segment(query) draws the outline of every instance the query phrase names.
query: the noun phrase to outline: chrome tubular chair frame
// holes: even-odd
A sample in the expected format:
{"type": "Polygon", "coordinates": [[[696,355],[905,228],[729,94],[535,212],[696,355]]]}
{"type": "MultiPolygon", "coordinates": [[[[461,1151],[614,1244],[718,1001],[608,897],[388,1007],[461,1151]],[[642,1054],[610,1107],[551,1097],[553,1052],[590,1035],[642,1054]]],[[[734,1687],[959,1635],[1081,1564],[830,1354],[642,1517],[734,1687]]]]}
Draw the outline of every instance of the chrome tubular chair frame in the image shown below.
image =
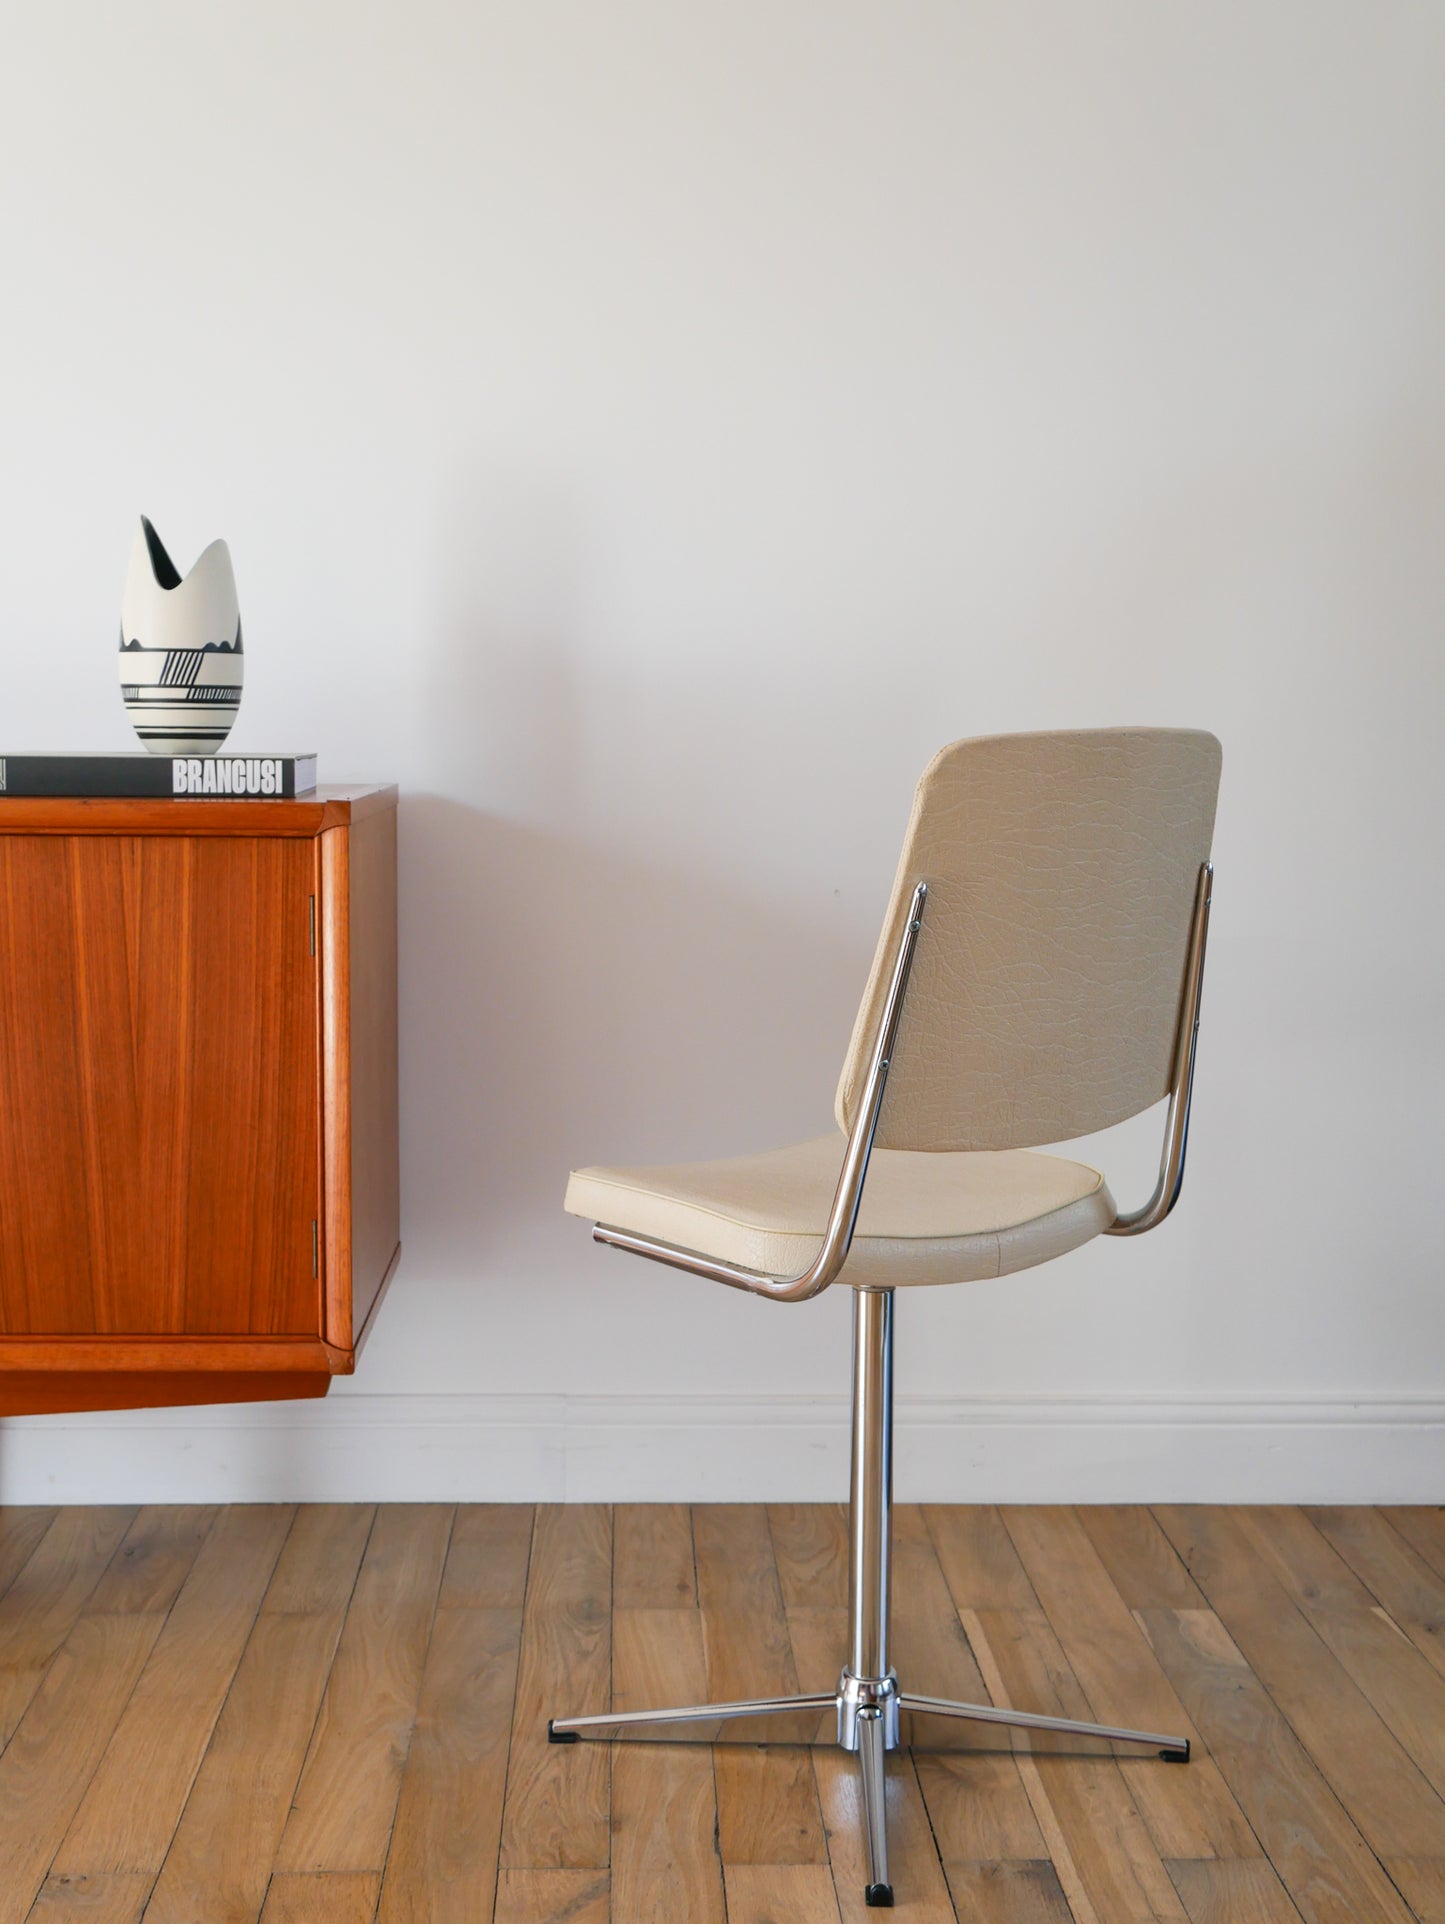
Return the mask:
{"type": "Polygon", "coordinates": [[[1182,1189],[1202,995],[1203,976],[1212,894],[1213,866],[1207,862],[1201,865],[1198,877],[1171,1077],[1171,1087],[1159,1176],[1153,1194],[1140,1210],[1119,1215],[1105,1233],[1113,1235],[1136,1235],[1156,1227],[1171,1213],[1182,1189]]]}
{"type": "MultiPolygon", "coordinates": [[[[869,1867],[866,1904],[891,1908],[884,1793],[885,1754],[901,1745],[900,1715],[906,1712],[991,1725],[1146,1746],[1168,1761],[1188,1762],[1191,1742],[1185,1737],[915,1695],[902,1691],[889,1661],[893,1408],[893,1288],[854,1288],[849,1652],[835,1692],[554,1719],[547,1726],[552,1742],[567,1743],[654,1726],[705,1725],[792,1713],[835,1714],[837,1745],[859,1756],[869,1867]]],[[[927,891],[920,882],[897,953],[857,1119],[850,1136],[822,1247],[813,1265],[797,1277],[771,1277],[599,1224],[593,1233],[600,1242],[781,1301],[802,1301],[826,1288],[841,1272],[851,1243],[927,891]]],[[[1206,863],[1200,871],[1193,914],[1160,1175],[1154,1194],[1141,1210],[1118,1217],[1108,1233],[1139,1234],[1163,1221],[1178,1199],[1183,1176],[1213,869],[1206,863]]]]}

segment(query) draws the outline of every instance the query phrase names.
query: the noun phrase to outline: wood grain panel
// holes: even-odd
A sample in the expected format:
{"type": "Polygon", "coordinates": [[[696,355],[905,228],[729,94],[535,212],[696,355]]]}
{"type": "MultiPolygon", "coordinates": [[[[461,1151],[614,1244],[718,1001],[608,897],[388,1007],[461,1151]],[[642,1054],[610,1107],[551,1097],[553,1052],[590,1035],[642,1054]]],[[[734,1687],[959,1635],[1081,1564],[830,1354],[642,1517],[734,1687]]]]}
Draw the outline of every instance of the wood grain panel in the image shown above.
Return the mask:
{"type": "Polygon", "coordinates": [[[0,1511],[0,1596],[7,1590],[33,1554],[55,1520],[57,1512],[54,1508],[39,1506],[9,1506],[0,1511]]]}
{"type": "Polygon", "coordinates": [[[960,1918],[966,1918],[970,1924],[1073,1924],[1073,1916],[1051,1861],[993,1860],[984,1862],[945,1862],[945,1867],[950,1893],[960,1918]]]}
{"type": "Polygon", "coordinates": [[[272,1614],[259,1616],[169,1850],[147,1912],[147,1924],[195,1924],[203,1917],[227,1924],[254,1924],[260,1909],[341,1629],[341,1614],[272,1614]]]}
{"type": "MultiPolygon", "coordinates": [[[[58,1871],[159,1871],[237,1666],[263,1593],[293,1518],[290,1507],[257,1505],[229,1508],[217,1523],[191,1569],[54,1861],[58,1871]]],[[[99,1589],[109,1587],[114,1565],[99,1589]]]]}
{"type": "Polygon", "coordinates": [[[519,1504],[459,1504],[457,1509],[439,1596],[439,1608],[523,1610],[534,1520],[533,1505],[519,1504]]]}
{"type": "Polygon", "coordinates": [[[326,1396],[334,1376],[329,1369],[284,1371],[195,1369],[188,1371],[104,1370],[78,1371],[58,1367],[50,1370],[0,1373],[0,1417],[95,1410],[156,1408],[252,1401],[297,1400],[326,1396]]]}
{"type": "Polygon", "coordinates": [[[1445,1506],[1418,1506],[1396,1507],[1386,1506],[1380,1511],[1381,1515],[1440,1577],[1445,1577],[1445,1506]]]}
{"type": "Polygon", "coordinates": [[[260,838],[249,842],[195,842],[191,985],[193,1010],[189,1112],[192,1146],[185,1168],[188,1264],[182,1328],[214,1334],[239,1329],[269,1334],[319,1331],[320,1293],[312,1262],[312,1223],[318,1219],[320,1182],[319,1119],[316,1108],[319,979],[309,947],[309,899],[318,886],[314,849],[260,838]]]}
{"type": "MultiPolygon", "coordinates": [[[[1111,1758],[1081,1751],[1078,1740],[1015,1731],[1009,1736],[1020,1761],[1020,1772],[1071,1908],[1084,1924],[1152,1924],[1153,1919],[1185,1924],[1185,1913],[1120,1768],[1111,1758]]],[[[1071,1718],[1088,1718],[1089,1705],[1047,1621],[1037,1607],[1030,1611],[965,1611],[964,1624],[994,1701],[1071,1718]]]]}
{"type": "Polygon", "coordinates": [[[74,960],[72,882],[67,842],[0,836],[0,1102],[7,1124],[0,1132],[0,1330],[26,1332],[38,1328],[97,1328],[95,1298],[103,1280],[94,1273],[89,1234],[86,1185],[87,1123],[80,1070],[83,1066],[74,960]]]}
{"type": "Polygon", "coordinates": [[[84,1617],[74,1626],[0,1759],[0,1809],[5,1813],[0,1833],[0,1924],[21,1924],[43,1884],[55,1852],[164,1622],[159,1614],[113,1614],[84,1617]]]}
{"type": "Polygon", "coordinates": [[[383,1869],[417,1704],[453,1515],[450,1505],[394,1505],[380,1510],[370,1537],[323,1704],[277,1858],[278,1871],[379,1871],[383,1869]]]}
{"type": "Polygon", "coordinates": [[[0,1337],[0,1370],[112,1372],[150,1375],[167,1371],[284,1373],[340,1370],[347,1360],[344,1354],[328,1347],[319,1335],[168,1335],[155,1333],[123,1335],[17,1336],[0,1337]]]}
{"type": "Polygon", "coordinates": [[[307,1504],[298,1511],[261,1604],[261,1615],[330,1613],[343,1612],[349,1606],[357,1574],[377,1513],[373,1504],[307,1504]]]}
{"type": "MultiPolygon", "coordinates": [[[[937,1846],[946,1867],[1044,1859],[1048,1854],[1005,1734],[987,1726],[909,1714],[904,1717],[904,1740],[916,1745],[915,1768],[937,1846]]],[[[992,1701],[952,1601],[921,1509],[903,1504],[895,1513],[894,1664],[918,1693],[977,1703],[992,1701]]],[[[978,1881],[970,1871],[965,1882],[978,1881]]]]}
{"type": "Polygon", "coordinates": [[[376,1911],[379,1875],[374,1873],[278,1873],[270,1882],[260,1924],[371,1924],[376,1911]]]}
{"type": "MultiPolygon", "coordinates": [[[[1346,1563],[1297,1508],[1280,1506],[1244,1512],[1248,1537],[1267,1560],[1286,1594],[1370,1703],[1441,1798],[1445,1798],[1445,1676],[1431,1666],[1346,1563]]],[[[1445,1804],[1438,1807],[1441,1838],[1445,1840],[1445,1804]]]]}
{"type": "Polygon", "coordinates": [[[194,1924],[203,1915],[210,1924],[253,1924],[258,1917],[352,1593],[373,1513],[366,1505],[304,1508],[289,1535],[169,1851],[147,1915],[147,1924],[194,1924]]]}
{"type": "Polygon", "coordinates": [[[1215,1613],[1156,1609],[1139,1613],[1161,1664],[1224,1773],[1274,1867],[1307,1924],[1412,1924],[1407,1906],[1215,1613]]]}
{"type": "Polygon", "coordinates": [[[1043,1860],[1049,1853],[1005,1735],[978,1727],[977,1742],[1004,1748],[970,1751],[965,1754],[915,1754],[915,1764],[937,1845],[945,1864],[1043,1860]]]}
{"type": "Polygon", "coordinates": [[[308,897],[316,890],[314,848],[283,839],[0,836],[0,1102],[8,1119],[0,1150],[0,1313],[10,1334],[319,1333],[319,1288],[311,1272],[311,1224],[318,1211],[317,979],[307,945],[308,897]]]}
{"type": "Polygon", "coordinates": [[[1433,1668],[1445,1676],[1445,1588],[1438,1574],[1417,1555],[1377,1511],[1361,1507],[1343,1508],[1311,1508],[1305,1513],[1371,1592],[1392,1623],[1404,1632],[1433,1668]]]}
{"type": "MultiPolygon", "coordinates": [[[[615,1749],[612,1770],[611,1888],[614,1913],[642,1924],[671,1924],[679,1889],[686,1889],[688,1917],[698,1924],[723,1924],[725,1911],[717,1829],[713,1750],[701,1745],[621,1743],[615,1749]]],[[[706,1672],[700,1615],[696,1609],[640,1608],[613,1612],[613,1709],[628,1710],[706,1701],[706,1672]]]]}
{"type": "Polygon", "coordinates": [[[727,1924],[839,1924],[839,1913],[831,1873],[827,1865],[751,1866],[734,1865],[726,1871],[727,1924]]]}
{"type": "Polygon", "coordinates": [[[605,1869],[544,1869],[503,1867],[499,1874],[495,1924],[610,1924],[609,1874],[605,1869]]]}
{"type": "Polygon", "coordinates": [[[1186,1609],[1206,1607],[1205,1599],[1149,1509],[1134,1505],[1080,1506],[1078,1517],[1129,1610],[1156,1608],[1186,1609]]]}
{"type": "Polygon", "coordinates": [[[168,1612],[191,1571],[198,1554],[221,1513],[215,1506],[185,1505],[147,1505],[138,1514],[84,1606],[87,1614],[110,1612],[168,1612]]]}
{"type": "Polygon", "coordinates": [[[786,1609],[847,1607],[849,1587],[849,1546],[847,1506],[842,1504],[771,1504],[767,1510],[780,1586],[786,1609]]]}
{"type": "Polygon", "coordinates": [[[321,1010],[320,1100],[324,1122],[322,1150],[322,1207],[320,1241],[324,1330],[342,1348],[352,1348],[361,1319],[353,1315],[351,1049],[351,987],[349,830],[334,829],[321,837],[318,846],[319,885],[316,938],[319,959],[321,1010]]]}
{"type": "Polygon", "coordinates": [[[1167,1866],[1192,1924],[1298,1924],[1299,1913],[1271,1865],[1262,1860],[1250,1862],[1210,1859],[1173,1861],[1167,1866]]]}
{"type": "MultiPolygon", "coordinates": [[[[894,1511],[894,1575],[892,1613],[892,1662],[907,1690],[967,1703],[986,1701],[985,1687],[945,1579],[921,1508],[902,1504],[894,1511]]],[[[946,1749],[989,1742],[978,1726],[908,1713],[905,1740],[921,1748],[941,1745],[946,1749]]]]}
{"type": "Polygon", "coordinates": [[[351,1320],[357,1337],[362,1333],[400,1242],[398,1071],[397,814],[390,808],[353,823],[347,833],[349,852],[349,1033],[351,1320]]]}
{"type": "Polygon", "coordinates": [[[437,1611],[382,1888],[377,1924],[487,1924],[492,1915],[522,1616],[520,1606],[502,1609],[442,1608],[437,1611]]]}
{"type": "Polygon", "coordinates": [[[955,1605],[960,1610],[1003,1610],[1026,1611],[1037,1607],[1033,1589],[996,1509],[990,1506],[950,1506],[926,1505],[922,1510],[955,1605]]]}
{"type": "Polygon", "coordinates": [[[674,1609],[695,1606],[697,1601],[690,1508],[685,1504],[619,1504],[614,1515],[613,1609],[674,1609]]]}
{"type": "MultiPolygon", "coordinates": [[[[546,1505],[536,1507],[500,1853],[504,1870],[602,1870],[609,1862],[610,1797],[608,1745],[597,1742],[555,1745],[547,1740],[549,1718],[600,1713],[610,1708],[612,1518],[605,1505],[546,1505]]],[[[582,1883],[589,1905],[596,1883],[582,1883]]]]}
{"type": "Polygon", "coordinates": [[[76,1876],[53,1875],[48,1877],[27,1919],[27,1924],[140,1924],[153,1880],[143,1874],[84,1875],[76,1876]]]}
{"type": "MultiPolygon", "coordinates": [[[[1270,1557],[1246,1523],[1248,1513],[1204,1506],[1169,1506],[1159,1510],[1161,1522],[1257,1678],[1265,1687],[1368,1842],[1379,1853],[1404,1856],[1431,1855],[1445,1831],[1445,1805],[1422,1772],[1423,1763],[1395,1738],[1372,1703],[1298,1609],[1270,1557]]],[[[1414,1673],[1434,1687],[1441,1683],[1401,1634],[1369,1619],[1414,1673]]],[[[1398,1677],[1387,1672],[1380,1681],[1398,1698],[1398,1677]]]]}
{"type": "Polygon", "coordinates": [[[343,1348],[358,1344],[396,1261],[400,1242],[398,1097],[396,816],[394,809],[379,809],[347,829],[331,829],[320,838],[321,892],[320,946],[323,1040],[324,1172],[324,1253],[326,1324],[329,1339],[343,1348]]]}
{"type": "Polygon", "coordinates": [[[1387,1858],[1384,1867],[1421,1924],[1445,1924],[1445,1847],[1442,1854],[1429,1859],[1387,1858]]]}
{"type": "MultiPolygon", "coordinates": [[[[799,1689],[766,1513],[752,1505],[698,1505],[692,1513],[698,1587],[706,1641],[708,1698],[714,1702],[794,1693],[799,1689]]],[[[766,1720],[734,1725],[729,1741],[718,1747],[715,1764],[722,1855],[725,1863],[822,1863],[827,1853],[810,1750],[796,1745],[759,1746],[766,1720]]]]}
{"type": "Polygon", "coordinates": [[[0,1601],[0,1747],[7,1743],[52,1661],[134,1520],[134,1509],[105,1507],[63,1509],[0,1601]]]}
{"type": "Polygon", "coordinates": [[[1074,1512],[1066,1507],[1042,1506],[1006,1507],[1001,1515],[1036,1593],[1084,1693],[1092,1719],[1189,1738],[1196,1747],[1189,1770],[1166,1767],[1156,1754],[1121,1745],[1116,1750],[1128,1787],[1164,1858],[1259,1857],[1259,1845],[1213,1762],[1199,1751],[1198,1735],[1074,1512]]]}

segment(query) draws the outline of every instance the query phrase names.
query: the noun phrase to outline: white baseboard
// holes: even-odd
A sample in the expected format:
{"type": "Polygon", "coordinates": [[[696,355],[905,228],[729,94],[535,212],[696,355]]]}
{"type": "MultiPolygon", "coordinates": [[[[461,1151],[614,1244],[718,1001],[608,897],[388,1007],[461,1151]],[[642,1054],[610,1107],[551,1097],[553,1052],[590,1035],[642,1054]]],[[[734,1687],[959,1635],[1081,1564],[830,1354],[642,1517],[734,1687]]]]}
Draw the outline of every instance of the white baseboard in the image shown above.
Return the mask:
{"type": "MultiPolygon", "coordinates": [[[[847,1407],[843,1398],[463,1395],[384,1395],[339,1392],[322,1402],[33,1417],[0,1424],[0,1500],[9,1503],[180,1501],[383,1500],[825,1500],[844,1496],[848,1477],[847,1407]]],[[[1445,1502],[1445,1398],[1327,1399],[910,1398],[899,1402],[895,1486],[899,1500],[1053,1502],[1445,1502]]]]}

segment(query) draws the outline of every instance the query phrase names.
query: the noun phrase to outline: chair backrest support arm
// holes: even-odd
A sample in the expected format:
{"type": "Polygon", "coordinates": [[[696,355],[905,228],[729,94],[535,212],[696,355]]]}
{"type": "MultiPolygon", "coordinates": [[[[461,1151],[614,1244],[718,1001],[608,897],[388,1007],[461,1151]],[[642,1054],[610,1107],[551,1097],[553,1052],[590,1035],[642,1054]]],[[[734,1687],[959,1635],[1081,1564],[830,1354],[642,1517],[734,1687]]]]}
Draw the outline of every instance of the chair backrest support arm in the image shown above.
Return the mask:
{"type": "Polygon", "coordinates": [[[1138,1235],[1160,1225],[1173,1209],[1182,1188],[1199,1026],[1202,986],[1212,893],[1213,866],[1208,861],[1200,867],[1193,912],[1159,1176],[1152,1196],[1140,1209],[1119,1215],[1105,1233],[1113,1235],[1138,1235]]]}
{"type": "Polygon", "coordinates": [[[802,1302],[818,1294],[838,1277],[849,1254],[876,1131],[927,893],[927,882],[919,882],[914,889],[910,910],[898,948],[854,1126],[848,1137],[840,1175],[819,1253],[809,1268],[794,1277],[777,1276],[720,1261],[651,1238],[598,1223],[593,1227],[595,1241],[781,1302],[802,1302]]]}

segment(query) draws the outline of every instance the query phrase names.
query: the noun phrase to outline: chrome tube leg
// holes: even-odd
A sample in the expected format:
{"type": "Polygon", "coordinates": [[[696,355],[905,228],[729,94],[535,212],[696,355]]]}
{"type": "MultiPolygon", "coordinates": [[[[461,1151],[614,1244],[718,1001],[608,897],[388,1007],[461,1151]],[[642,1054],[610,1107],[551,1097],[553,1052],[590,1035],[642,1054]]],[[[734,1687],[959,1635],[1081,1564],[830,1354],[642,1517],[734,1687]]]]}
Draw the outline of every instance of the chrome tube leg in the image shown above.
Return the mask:
{"type": "Polygon", "coordinates": [[[858,1749],[866,1826],[869,1880],[865,1892],[865,1903],[871,1907],[893,1907],[893,1895],[889,1875],[886,1827],[886,1752],[884,1716],[878,1708],[870,1707],[858,1712],[858,1749]]]}
{"type": "Polygon", "coordinates": [[[889,1585],[891,1546],[892,1462],[893,1290],[854,1290],[853,1420],[851,1494],[850,1639],[849,1672],[859,1680],[881,1680],[888,1676],[889,1585]]]}
{"type": "Polygon", "coordinates": [[[1189,1762],[1191,1739],[1181,1737],[1015,1710],[1005,1707],[973,1705],[921,1696],[906,1692],[898,1698],[901,1711],[990,1724],[1009,1728],[1088,1737],[1155,1748],[1166,1761],[1189,1762]]]}
{"type": "Polygon", "coordinates": [[[832,1693],[799,1695],[637,1711],[593,1714],[548,1720],[548,1737],[554,1743],[571,1743],[584,1736],[606,1737],[625,1730],[649,1726],[697,1723],[711,1724],[736,1719],[809,1712],[821,1713],[835,1709],[837,1698],[832,1693]]]}

